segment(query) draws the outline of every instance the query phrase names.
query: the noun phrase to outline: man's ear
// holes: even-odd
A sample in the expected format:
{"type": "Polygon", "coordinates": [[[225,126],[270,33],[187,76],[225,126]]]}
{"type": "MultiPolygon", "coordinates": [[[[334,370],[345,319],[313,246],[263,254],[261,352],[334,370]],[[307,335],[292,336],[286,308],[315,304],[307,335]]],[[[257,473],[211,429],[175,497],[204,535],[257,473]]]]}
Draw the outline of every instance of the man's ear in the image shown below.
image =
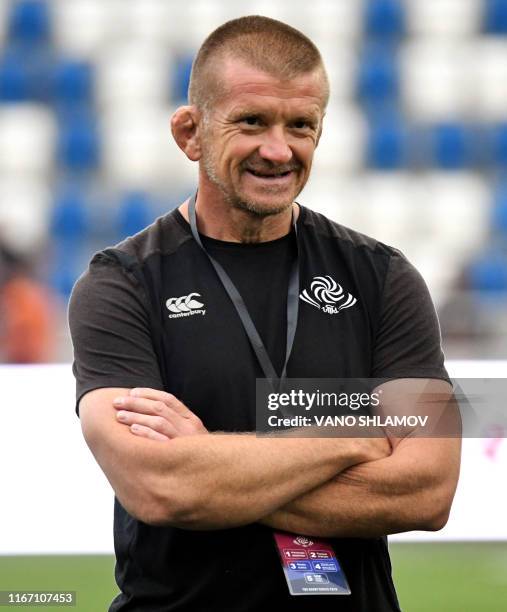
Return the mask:
{"type": "Polygon", "coordinates": [[[201,156],[200,131],[199,123],[201,115],[196,106],[180,106],[174,113],[171,118],[171,128],[172,134],[177,144],[191,161],[198,161],[201,156]]]}

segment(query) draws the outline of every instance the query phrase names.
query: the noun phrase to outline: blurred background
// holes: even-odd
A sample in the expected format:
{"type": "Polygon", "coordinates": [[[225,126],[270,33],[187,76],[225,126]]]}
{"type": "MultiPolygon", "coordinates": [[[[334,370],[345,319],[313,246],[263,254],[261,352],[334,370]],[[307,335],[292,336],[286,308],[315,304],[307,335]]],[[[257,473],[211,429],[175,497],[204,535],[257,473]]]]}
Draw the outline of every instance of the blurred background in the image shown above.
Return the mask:
{"type": "MultiPolygon", "coordinates": [[[[262,14],[283,20],[307,34],[320,48],[330,76],[332,93],[311,179],[298,201],[342,223],[401,249],[425,277],[439,314],[447,360],[507,360],[507,0],[186,0],[0,0],[0,364],[69,363],[73,357],[65,316],[70,291],[94,252],[121,240],[181,203],[195,189],[197,172],[172,141],[169,124],[172,111],[185,102],[192,57],[208,33],[228,19],[248,14],[262,14]]],[[[507,551],[503,544],[393,545],[398,586],[405,610],[507,610],[507,551]],[[444,570],[451,577],[442,583],[444,570]],[[473,597],[480,591],[480,605],[473,597]]],[[[0,590],[22,583],[29,588],[52,566],[43,558],[0,557],[0,590]]],[[[113,590],[111,555],[98,561],[79,559],[61,561],[59,573],[77,564],[73,577],[91,571],[102,603],[87,603],[82,610],[104,610],[113,590]]]]}
{"type": "Polygon", "coordinates": [[[133,233],[183,201],[195,187],[196,169],[173,143],[169,127],[171,113],[185,101],[192,58],[205,36],[221,22],[240,15],[258,13],[280,18],[307,33],[321,49],[331,80],[332,94],[311,182],[298,199],[340,222],[401,249],[425,276],[439,313],[447,358],[506,358],[507,349],[507,0],[321,0],[307,1],[149,0],[0,0],[0,254],[2,286],[2,337],[0,359],[5,362],[62,362],[72,358],[64,311],[72,287],[94,252],[133,233]],[[26,347],[27,324],[33,341],[26,347]]]}

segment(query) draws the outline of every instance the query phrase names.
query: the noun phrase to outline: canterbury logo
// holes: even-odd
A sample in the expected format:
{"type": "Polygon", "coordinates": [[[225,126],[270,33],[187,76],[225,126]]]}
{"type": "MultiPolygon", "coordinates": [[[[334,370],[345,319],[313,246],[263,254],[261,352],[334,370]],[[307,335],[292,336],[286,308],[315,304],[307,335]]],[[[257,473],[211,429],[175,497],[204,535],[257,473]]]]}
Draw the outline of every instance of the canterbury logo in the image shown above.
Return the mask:
{"type": "Polygon", "coordinates": [[[333,279],[329,275],[314,277],[309,290],[305,289],[300,295],[300,299],[317,308],[329,314],[336,314],[343,310],[356,305],[357,299],[349,293],[345,293],[342,287],[333,279]]]}
{"type": "Polygon", "coordinates": [[[174,318],[185,317],[199,314],[204,315],[207,311],[201,307],[205,305],[193,298],[197,297],[201,297],[199,293],[192,293],[188,295],[175,298],[169,298],[166,302],[166,306],[169,311],[175,314],[169,314],[169,318],[174,318]]]}

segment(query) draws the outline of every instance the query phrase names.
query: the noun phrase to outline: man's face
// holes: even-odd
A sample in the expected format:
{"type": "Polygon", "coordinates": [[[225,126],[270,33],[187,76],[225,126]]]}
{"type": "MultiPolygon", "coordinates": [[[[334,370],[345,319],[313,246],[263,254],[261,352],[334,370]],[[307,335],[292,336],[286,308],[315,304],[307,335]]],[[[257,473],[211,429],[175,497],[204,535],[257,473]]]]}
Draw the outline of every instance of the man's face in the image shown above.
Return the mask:
{"type": "Polygon", "coordinates": [[[304,74],[289,81],[282,81],[239,60],[227,59],[220,65],[220,79],[226,86],[226,91],[210,110],[201,134],[202,152],[200,163],[202,180],[230,205],[262,216],[279,213],[289,207],[307,182],[322,125],[323,111],[323,88],[320,72],[304,74]]]}

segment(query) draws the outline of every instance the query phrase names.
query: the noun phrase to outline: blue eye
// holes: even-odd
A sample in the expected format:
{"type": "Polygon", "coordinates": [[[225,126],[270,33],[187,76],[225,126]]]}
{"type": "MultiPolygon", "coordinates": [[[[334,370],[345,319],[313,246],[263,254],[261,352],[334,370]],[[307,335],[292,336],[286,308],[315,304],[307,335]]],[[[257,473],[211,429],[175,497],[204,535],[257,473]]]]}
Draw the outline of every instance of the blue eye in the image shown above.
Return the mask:
{"type": "Polygon", "coordinates": [[[259,121],[259,118],[255,116],[248,116],[246,117],[245,117],[241,120],[242,122],[252,126],[257,125],[259,121]]]}

